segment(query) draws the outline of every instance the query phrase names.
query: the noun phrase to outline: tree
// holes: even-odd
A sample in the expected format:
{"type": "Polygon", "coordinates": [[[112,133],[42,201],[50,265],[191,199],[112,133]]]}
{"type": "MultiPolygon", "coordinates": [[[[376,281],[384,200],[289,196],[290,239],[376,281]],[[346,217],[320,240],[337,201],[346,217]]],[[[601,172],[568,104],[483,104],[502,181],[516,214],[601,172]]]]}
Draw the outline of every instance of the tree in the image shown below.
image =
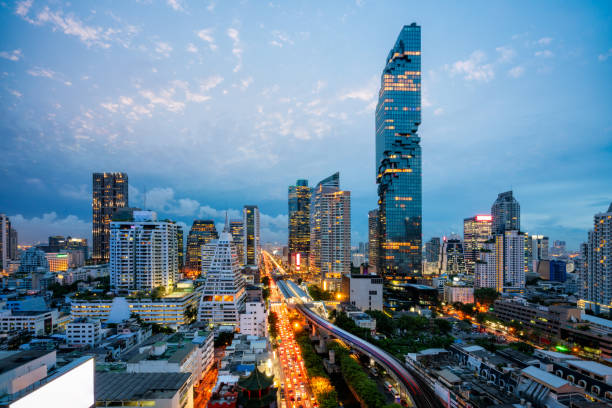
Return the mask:
{"type": "Polygon", "coordinates": [[[268,327],[271,339],[272,338],[276,338],[278,334],[277,330],[276,325],[278,319],[276,315],[276,312],[270,312],[269,316],[268,317],[268,327]]]}
{"type": "Polygon", "coordinates": [[[474,291],[474,300],[485,306],[489,306],[493,304],[495,300],[499,297],[499,293],[495,289],[491,288],[479,288],[474,291]]]}
{"type": "Polygon", "coordinates": [[[535,348],[530,345],[526,343],[522,342],[514,342],[509,344],[510,347],[521,352],[528,354],[533,354],[534,349],[535,348]]]}
{"type": "Polygon", "coordinates": [[[269,298],[270,294],[270,289],[267,287],[266,287],[262,289],[262,296],[265,302],[269,298]]]}
{"type": "Polygon", "coordinates": [[[444,319],[435,319],[434,322],[436,328],[439,333],[444,334],[448,334],[452,329],[450,322],[444,319]]]}
{"type": "Polygon", "coordinates": [[[214,343],[214,347],[229,346],[232,342],[234,337],[234,333],[232,332],[231,332],[224,331],[219,333],[217,339],[215,339],[214,343]]]}
{"type": "Polygon", "coordinates": [[[164,296],[166,291],[165,287],[161,286],[156,286],[151,293],[151,297],[155,299],[158,298],[160,298],[164,296]]]}
{"type": "Polygon", "coordinates": [[[298,285],[301,285],[303,281],[303,280],[302,278],[298,278],[297,281],[298,285]]]}
{"type": "Polygon", "coordinates": [[[262,284],[266,287],[269,286],[270,278],[268,276],[264,276],[261,280],[262,284]]]}

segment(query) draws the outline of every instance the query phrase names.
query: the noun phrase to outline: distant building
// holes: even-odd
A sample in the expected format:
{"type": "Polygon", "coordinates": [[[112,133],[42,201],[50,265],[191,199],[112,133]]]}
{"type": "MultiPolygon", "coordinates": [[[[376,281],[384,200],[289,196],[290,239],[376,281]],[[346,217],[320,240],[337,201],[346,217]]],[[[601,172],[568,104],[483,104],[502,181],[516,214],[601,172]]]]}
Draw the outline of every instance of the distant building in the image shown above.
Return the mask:
{"type": "Polygon", "coordinates": [[[335,173],[317,184],[313,191],[311,206],[310,225],[310,272],[320,276],[323,289],[334,291],[340,289],[341,275],[350,273],[351,263],[351,221],[350,192],[340,190],[339,173],[335,173]]]}
{"type": "Polygon", "coordinates": [[[8,274],[8,266],[10,258],[11,251],[10,238],[10,233],[11,227],[9,218],[5,214],[0,214],[0,272],[8,274]]]}
{"type": "Polygon", "coordinates": [[[52,272],[60,272],[67,271],[71,264],[76,264],[72,259],[72,254],[67,252],[58,253],[56,252],[49,252],[45,254],[45,255],[49,264],[49,270],[52,272]]]}
{"type": "Polygon", "coordinates": [[[244,205],[243,212],[244,240],[243,238],[244,246],[244,265],[251,267],[258,268],[259,264],[260,248],[260,215],[258,207],[254,205],[244,205]]]}
{"type": "Polygon", "coordinates": [[[463,248],[463,244],[458,235],[453,235],[450,237],[443,240],[442,255],[443,256],[442,263],[442,273],[453,274],[451,275],[462,274],[466,272],[463,248]]]}
{"type": "Polygon", "coordinates": [[[492,234],[502,234],[506,231],[520,231],[520,206],[517,200],[513,196],[513,191],[507,191],[498,195],[498,197],[491,207],[492,223],[492,234]]]}
{"type": "Polygon", "coordinates": [[[474,303],[474,287],[463,282],[457,281],[450,281],[450,280],[445,283],[444,290],[444,301],[448,303],[458,303],[467,304],[474,303]]]}
{"type": "Polygon", "coordinates": [[[543,260],[538,263],[538,268],[537,272],[540,278],[547,281],[565,282],[567,278],[566,267],[567,269],[567,262],[560,260],[543,260]]]}
{"type": "Polygon", "coordinates": [[[426,261],[429,263],[438,263],[440,254],[441,241],[439,237],[433,237],[425,244],[426,252],[426,261]]]}
{"type": "Polygon", "coordinates": [[[49,272],[49,263],[46,256],[45,252],[35,247],[31,247],[22,253],[21,258],[19,270],[19,274],[27,274],[35,272],[49,272]]]}
{"type": "Polygon", "coordinates": [[[162,287],[167,291],[172,291],[173,287],[178,281],[179,272],[178,265],[177,224],[167,221],[157,221],[157,213],[150,211],[135,211],[132,220],[126,221],[113,221],[110,225],[110,265],[111,287],[118,291],[150,291],[158,287],[162,287]]]}
{"type": "Polygon", "coordinates": [[[380,248],[379,235],[379,213],[378,209],[368,211],[368,243],[369,247],[368,260],[368,272],[372,273],[376,273],[379,268],[379,252],[380,248]]]}
{"type": "Polygon", "coordinates": [[[495,249],[496,249],[497,275],[498,292],[523,292],[525,287],[525,267],[524,234],[517,231],[505,231],[503,235],[497,235],[495,249]],[[502,264],[504,269],[499,269],[502,264]]]}
{"type": "Polygon", "coordinates": [[[483,246],[484,242],[490,239],[492,232],[492,215],[476,215],[476,216],[464,219],[464,233],[463,246],[466,272],[473,275],[475,268],[475,264],[479,251],[483,246]]]}
{"type": "Polygon", "coordinates": [[[594,219],[594,228],[588,234],[587,244],[582,246],[582,255],[584,259],[584,267],[579,279],[580,299],[579,305],[584,308],[592,310],[597,313],[608,313],[612,312],[612,202],[607,211],[602,213],[595,214],[594,219]]]}
{"type": "Polygon", "coordinates": [[[230,232],[232,236],[232,239],[237,251],[239,264],[241,267],[244,266],[244,225],[242,220],[230,220],[230,232]]]}
{"type": "MultiPolygon", "coordinates": [[[[497,260],[496,243],[495,239],[491,239],[482,244],[482,248],[478,252],[478,256],[475,261],[474,284],[474,289],[483,288],[492,288],[496,289],[502,286],[501,282],[498,283],[498,276],[497,271],[498,267],[497,260]]],[[[500,260],[503,264],[503,259],[500,260]]]]}
{"type": "Polygon", "coordinates": [[[290,267],[293,266],[298,270],[305,266],[307,269],[310,250],[310,211],[311,189],[308,185],[308,180],[299,179],[294,186],[289,186],[288,191],[288,263],[290,267]]]}
{"type": "Polygon", "coordinates": [[[351,274],[342,276],[343,301],[347,301],[352,305],[363,311],[370,310],[383,310],[383,277],[370,274],[366,275],[356,274],[351,274]]]}
{"type": "Polygon", "coordinates": [[[229,226],[226,219],[226,225],[218,240],[211,241],[202,249],[202,274],[204,282],[198,313],[198,320],[216,325],[227,326],[240,326],[240,314],[244,309],[246,295],[245,284],[238,262],[238,256],[229,230],[229,226]]]}
{"type": "Polygon", "coordinates": [[[110,258],[110,223],[116,210],[124,207],[128,207],[128,177],[126,173],[93,173],[93,195],[92,200],[93,220],[92,224],[93,246],[93,259],[98,263],[107,263],[110,258]]]}
{"type": "Polygon", "coordinates": [[[378,188],[380,249],[379,255],[380,273],[385,277],[387,282],[406,280],[410,277],[420,275],[422,270],[422,162],[419,129],[421,121],[421,27],[413,23],[403,26],[394,45],[385,60],[375,117],[376,139],[375,169],[378,188]]]}
{"type": "Polygon", "coordinates": [[[200,274],[202,269],[201,262],[201,255],[203,246],[213,240],[218,238],[218,234],[213,220],[194,220],[190,231],[187,238],[187,256],[185,264],[185,274],[190,277],[194,277],[200,274]]]}
{"type": "Polygon", "coordinates": [[[0,310],[0,333],[12,333],[22,331],[26,331],[34,335],[48,335],[52,334],[55,320],[58,318],[58,314],[57,310],[27,311],[20,311],[0,310]]]}
{"type": "Polygon", "coordinates": [[[182,272],[184,267],[185,257],[184,234],[183,227],[177,224],[176,232],[177,250],[178,262],[178,266],[179,272],[182,272]]]}
{"type": "Polygon", "coordinates": [[[66,336],[68,345],[73,346],[85,346],[96,347],[100,342],[102,338],[101,324],[99,320],[95,319],[76,319],[66,325],[66,336]]]}

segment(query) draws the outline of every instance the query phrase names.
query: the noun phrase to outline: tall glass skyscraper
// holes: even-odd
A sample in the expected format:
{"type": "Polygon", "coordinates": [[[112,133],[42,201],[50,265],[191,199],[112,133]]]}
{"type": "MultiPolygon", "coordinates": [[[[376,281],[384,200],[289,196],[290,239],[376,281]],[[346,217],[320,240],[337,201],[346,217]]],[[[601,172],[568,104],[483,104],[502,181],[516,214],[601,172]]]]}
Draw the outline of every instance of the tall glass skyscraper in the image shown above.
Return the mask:
{"type": "Polygon", "coordinates": [[[394,46],[389,53],[381,79],[381,85],[376,112],[376,179],[378,184],[380,232],[380,265],[387,282],[401,280],[421,273],[422,241],[422,206],[421,155],[420,138],[417,133],[421,120],[421,27],[414,23],[403,27],[394,46]]]}
{"type": "Polygon", "coordinates": [[[243,213],[244,261],[244,265],[254,268],[258,268],[259,264],[260,248],[260,216],[258,207],[255,205],[245,205],[243,209],[243,213]]]}
{"type": "Polygon", "coordinates": [[[92,222],[93,250],[93,257],[96,263],[105,263],[109,261],[110,253],[110,223],[115,213],[119,208],[128,207],[128,177],[126,173],[93,173],[92,206],[93,213],[92,222]]]}
{"type": "Polygon", "coordinates": [[[288,187],[288,264],[300,270],[302,266],[308,264],[309,251],[310,245],[310,210],[311,190],[306,179],[297,180],[296,185],[288,187]]]}
{"type": "Polygon", "coordinates": [[[189,277],[194,277],[198,276],[202,273],[201,262],[201,255],[202,247],[214,239],[218,239],[218,235],[215,224],[213,220],[194,220],[190,231],[187,238],[187,255],[184,270],[185,275],[189,277]]]}
{"type": "Polygon", "coordinates": [[[508,191],[499,194],[491,209],[491,214],[493,218],[492,223],[492,234],[502,234],[506,231],[520,231],[520,206],[517,200],[513,196],[513,191],[508,191]]]}

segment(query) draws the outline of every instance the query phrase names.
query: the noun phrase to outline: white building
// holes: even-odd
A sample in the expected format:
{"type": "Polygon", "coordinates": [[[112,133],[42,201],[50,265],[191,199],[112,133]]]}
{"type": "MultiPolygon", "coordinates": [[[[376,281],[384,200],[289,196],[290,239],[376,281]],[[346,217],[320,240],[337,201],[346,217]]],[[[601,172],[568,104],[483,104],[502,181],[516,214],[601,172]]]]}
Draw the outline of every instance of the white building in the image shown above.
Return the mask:
{"type": "Polygon", "coordinates": [[[118,291],[149,291],[160,286],[170,291],[179,278],[178,256],[177,224],[167,221],[157,221],[157,213],[150,211],[133,211],[133,221],[116,221],[110,223],[110,264],[111,286],[118,291]]]}
{"type": "Polygon", "coordinates": [[[479,250],[478,255],[475,261],[474,278],[474,288],[497,288],[498,286],[497,280],[496,257],[495,244],[494,240],[490,240],[482,244],[482,248],[479,250]]]}
{"type": "Polygon", "coordinates": [[[205,281],[203,287],[198,314],[198,320],[207,322],[216,325],[222,325],[239,326],[240,322],[239,314],[244,311],[244,307],[246,295],[245,282],[240,269],[236,250],[226,218],[226,225],[219,238],[208,243],[202,248],[202,274],[205,281]]]}
{"type": "Polygon", "coordinates": [[[457,302],[465,304],[474,303],[474,287],[466,284],[462,282],[455,282],[447,281],[444,287],[444,301],[447,303],[455,303],[457,302]]]}
{"type": "Polygon", "coordinates": [[[0,333],[8,333],[20,331],[27,331],[35,335],[43,335],[52,333],[54,323],[58,316],[57,310],[43,311],[18,311],[2,310],[0,313],[0,333]]]}
{"type": "Polygon", "coordinates": [[[109,264],[103,264],[101,265],[81,266],[81,267],[68,270],[57,274],[56,277],[57,282],[63,285],[70,285],[78,281],[86,281],[90,278],[95,279],[102,277],[109,276],[109,264]]]}
{"type": "Polygon", "coordinates": [[[75,298],[71,302],[71,315],[75,318],[90,318],[99,319],[103,322],[117,323],[129,318],[132,313],[137,314],[145,322],[158,324],[175,328],[181,325],[190,323],[185,315],[186,311],[191,308],[197,309],[200,294],[195,292],[187,293],[176,292],[157,299],[145,297],[141,298],[131,297],[116,297],[112,299],[80,300],[75,298]]]}
{"type": "Polygon", "coordinates": [[[101,324],[99,320],[95,319],[76,319],[66,325],[66,336],[68,345],[75,346],[88,346],[95,347],[100,343],[102,336],[101,324]]]}
{"type": "Polygon", "coordinates": [[[264,303],[260,301],[255,301],[251,302],[246,302],[245,307],[245,312],[240,314],[240,332],[244,334],[263,337],[267,336],[268,328],[268,314],[266,311],[264,303]]]}
{"type": "Polygon", "coordinates": [[[347,316],[351,318],[355,323],[358,327],[370,329],[374,333],[376,329],[376,320],[367,314],[363,312],[347,312],[347,316]]]}
{"type": "MultiPolygon", "coordinates": [[[[524,242],[525,236],[518,231],[505,231],[505,233],[496,237],[495,241],[503,240],[503,292],[523,292],[525,287],[525,246],[524,242]]],[[[497,255],[499,258],[500,254],[498,251],[497,255]]],[[[496,248],[499,247],[497,241],[496,248]]]]}
{"type": "Polygon", "coordinates": [[[352,274],[349,278],[349,300],[352,305],[363,311],[368,310],[383,310],[383,277],[376,275],[366,275],[352,274]]]}

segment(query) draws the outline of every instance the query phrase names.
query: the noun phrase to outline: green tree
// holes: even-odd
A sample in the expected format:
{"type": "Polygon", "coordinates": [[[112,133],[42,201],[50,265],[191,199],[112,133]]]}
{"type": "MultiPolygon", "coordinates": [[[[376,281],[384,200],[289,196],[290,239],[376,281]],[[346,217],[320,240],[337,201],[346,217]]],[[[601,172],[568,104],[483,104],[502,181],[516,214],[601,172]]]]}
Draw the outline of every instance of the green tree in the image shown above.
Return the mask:
{"type": "Polygon", "coordinates": [[[439,319],[439,318],[434,320],[434,323],[438,333],[445,334],[447,334],[451,332],[452,328],[452,326],[450,322],[444,319],[439,319]]]}
{"type": "Polygon", "coordinates": [[[489,306],[493,304],[494,302],[500,295],[495,289],[491,288],[479,288],[474,291],[474,300],[479,303],[483,305],[489,306]]]}
{"type": "Polygon", "coordinates": [[[266,287],[270,286],[269,285],[270,279],[268,276],[264,276],[261,280],[262,284],[266,287]]]}

